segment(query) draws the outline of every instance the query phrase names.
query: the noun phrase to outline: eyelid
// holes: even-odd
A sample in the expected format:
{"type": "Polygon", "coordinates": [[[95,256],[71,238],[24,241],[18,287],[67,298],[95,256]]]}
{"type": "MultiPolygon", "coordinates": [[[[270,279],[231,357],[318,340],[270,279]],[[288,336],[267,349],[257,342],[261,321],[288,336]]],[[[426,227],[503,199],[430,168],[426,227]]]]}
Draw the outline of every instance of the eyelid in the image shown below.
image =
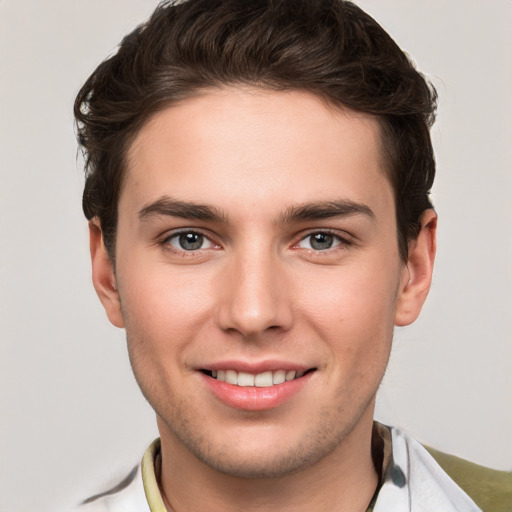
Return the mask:
{"type": "MultiPolygon", "coordinates": [[[[191,257],[205,251],[223,249],[222,244],[218,241],[216,236],[209,230],[196,227],[181,227],[165,231],[157,240],[157,244],[161,246],[165,249],[176,254],[180,254],[191,257]],[[169,240],[185,233],[194,233],[204,236],[213,246],[208,248],[187,251],[174,246],[169,243],[169,240]]],[[[312,228],[301,232],[299,236],[293,237],[297,240],[292,244],[291,249],[300,249],[318,254],[323,253],[327,253],[346,248],[355,244],[354,238],[350,233],[330,228],[312,228]],[[300,248],[299,244],[311,236],[319,233],[328,234],[336,238],[338,243],[330,248],[321,250],[310,248],[300,248]]]]}
{"type": "Polygon", "coordinates": [[[318,234],[326,234],[331,235],[343,241],[350,242],[353,237],[349,233],[345,232],[340,232],[340,230],[329,228],[313,228],[307,230],[303,232],[297,237],[299,242],[313,235],[318,234]]]}
{"type": "Polygon", "coordinates": [[[328,228],[318,228],[316,229],[311,229],[306,232],[301,233],[299,239],[293,244],[292,249],[301,249],[316,254],[322,254],[331,253],[337,250],[341,250],[353,245],[355,243],[353,238],[350,234],[345,232],[341,233],[339,231],[328,228]],[[299,246],[299,244],[315,234],[327,234],[332,236],[339,242],[332,247],[325,249],[304,248],[299,246]]]}
{"type": "Polygon", "coordinates": [[[214,236],[209,231],[195,227],[182,227],[167,231],[159,238],[158,244],[162,246],[167,250],[187,256],[192,256],[197,253],[204,251],[221,248],[221,244],[216,241],[214,236]],[[174,246],[169,243],[169,240],[177,237],[182,234],[186,234],[187,233],[194,233],[202,236],[212,244],[212,247],[208,247],[203,249],[192,250],[188,251],[174,246]]]}

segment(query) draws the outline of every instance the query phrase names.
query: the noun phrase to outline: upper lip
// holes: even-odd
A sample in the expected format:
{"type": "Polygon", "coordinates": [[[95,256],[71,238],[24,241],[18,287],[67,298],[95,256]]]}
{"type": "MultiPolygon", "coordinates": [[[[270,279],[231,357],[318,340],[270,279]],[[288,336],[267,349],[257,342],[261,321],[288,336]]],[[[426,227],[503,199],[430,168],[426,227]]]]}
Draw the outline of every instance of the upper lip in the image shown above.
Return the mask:
{"type": "Polygon", "coordinates": [[[281,361],[271,360],[256,362],[252,362],[236,360],[225,360],[212,363],[208,363],[197,368],[199,370],[235,370],[239,372],[243,372],[256,375],[265,372],[282,370],[289,371],[293,370],[298,372],[301,371],[306,371],[315,367],[312,365],[307,365],[286,361],[281,361]]]}

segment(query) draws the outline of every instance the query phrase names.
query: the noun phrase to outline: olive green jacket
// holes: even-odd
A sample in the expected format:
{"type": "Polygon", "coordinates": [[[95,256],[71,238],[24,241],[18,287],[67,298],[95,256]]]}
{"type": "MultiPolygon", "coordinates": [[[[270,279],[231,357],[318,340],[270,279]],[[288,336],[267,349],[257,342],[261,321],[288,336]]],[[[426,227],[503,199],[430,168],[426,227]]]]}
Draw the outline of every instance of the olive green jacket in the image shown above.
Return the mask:
{"type": "Polygon", "coordinates": [[[453,481],[463,489],[484,512],[512,512],[512,472],[500,471],[487,468],[454,456],[447,454],[426,446],[427,450],[453,481]]]}

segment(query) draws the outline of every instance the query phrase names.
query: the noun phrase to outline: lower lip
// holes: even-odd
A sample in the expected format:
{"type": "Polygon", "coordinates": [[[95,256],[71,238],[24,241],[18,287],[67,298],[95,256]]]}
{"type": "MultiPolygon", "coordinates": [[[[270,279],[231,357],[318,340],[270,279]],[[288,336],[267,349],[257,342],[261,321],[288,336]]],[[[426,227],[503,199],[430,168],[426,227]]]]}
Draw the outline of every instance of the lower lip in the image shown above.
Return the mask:
{"type": "Polygon", "coordinates": [[[232,408],[250,411],[259,411],[276,408],[288,401],[302,389],[310,379],[314,372],[310,372],[299,378],[280,384],[267,387],[245,387],[229,384],[218,380],[201,373],[201,375],[208,387],[220,401],[232,408]]]}

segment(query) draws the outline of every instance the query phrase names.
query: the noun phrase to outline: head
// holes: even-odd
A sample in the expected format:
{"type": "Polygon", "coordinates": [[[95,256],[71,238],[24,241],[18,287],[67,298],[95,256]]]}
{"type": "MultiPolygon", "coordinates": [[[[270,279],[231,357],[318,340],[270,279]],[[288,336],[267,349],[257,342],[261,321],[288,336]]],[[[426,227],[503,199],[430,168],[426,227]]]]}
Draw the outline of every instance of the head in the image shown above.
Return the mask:
{"type": "Polygon", "coordinates": [[[75,107],[79,141],[86,157],[86,180],[82,207],[88,219],[97,218],[101,224],[106,247],[114,263],[119,196],[123,185],[128,149],[142,127],[157,112],[203,92],[229,85],[249,85],[276,91],[299,90],[310,92],[328,103],[375,116],[380,126],[385,171],[394,191],[397,225],[397,238],[402,259],[406,259],[408,243],[418,235],[422,212],[432,207],[429,197],[435,174],[435,164],[429,129],[434,120],[436,93],[391,38],[372,18],[351,2],[333,0],[305,1],[259,0],[193,0],[186,2],[163,2],[150,19],[124,38],[116,54],[102,63],[86,82],[76,98],[75,107]]]}
{"type": "Polygon", "coordinates": [[[242,477],[283,476],[306,468],[344,449],[347,465],[360,458],[362,444],[368,452],[375,395],[387,364],[394,326],[414,322],[428,293],[434,250],[435,215],[427,198],[435,171],[428,129],[433,117],[435,94],[381,27],[352,3],[333,0],[193,0],[159,7],[149,21],[124,39],[116,55],[101,64],[79,93],[75,106],[80,140],[86,152],[87,173],[83,207],[90,221],[94,284],[113,325],[126,328],[131,363],[140,387],[158,415],[163,445],[190,462],[190,453],[209,468],[242,477]]]}

